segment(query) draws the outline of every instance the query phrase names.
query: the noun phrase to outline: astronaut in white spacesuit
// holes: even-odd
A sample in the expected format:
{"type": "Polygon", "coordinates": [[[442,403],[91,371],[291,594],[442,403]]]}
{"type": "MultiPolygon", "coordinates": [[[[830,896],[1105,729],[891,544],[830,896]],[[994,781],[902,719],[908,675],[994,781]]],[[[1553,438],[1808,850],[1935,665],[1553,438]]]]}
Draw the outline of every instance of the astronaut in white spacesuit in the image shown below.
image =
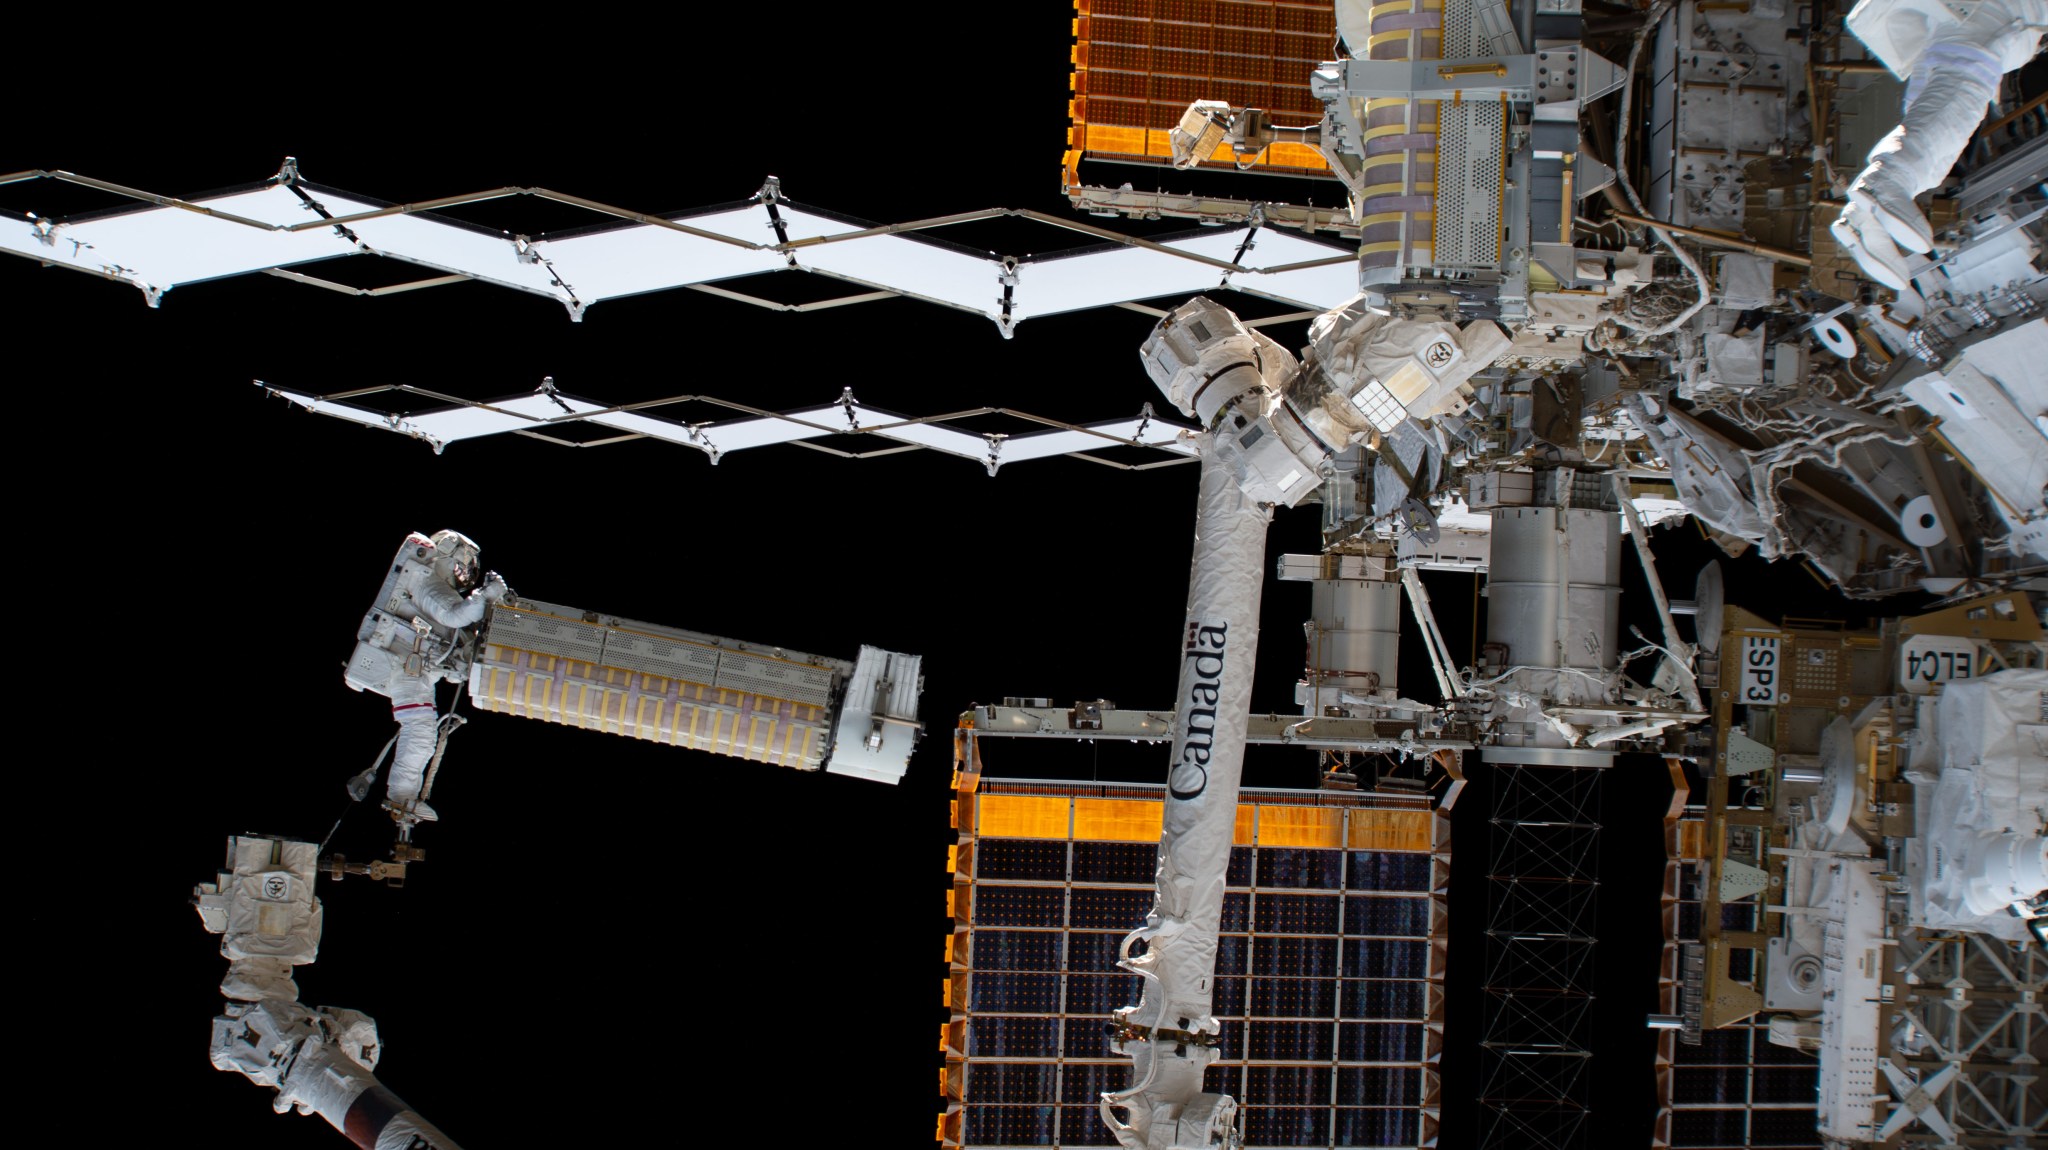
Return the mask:
{"type": "Polygon", "coordinates": [[[1894,74],[1907,81],[1901,121],[1867,156],[1867,165],[1848,188],[1849,203],[1831,228],[1838,241],[1872,279],[1896,290],[1906,289],[1915,255],[1933,248],[1932,229],[1913,199],[1943,183],[1997,94],[2002,74],[2025,65],[2035,54],[2048,23],[2048,0],[1861,0],[1846,21],[1851,29],[1894,74]]]}
{"type": "Polygon", "coordinates": [[[400,821],[434,820],[438,815],[420,798],[426,768],[436,748],[439,725],[434,693],[440,680],[465,681],[472,642],[464,630],[482,620],[490,604],[510,597],[505,582],[495,573],[481,574],[476,543],[457,532],[445,530],[428,537],[410,534],[394,559],[379,598],[365,616],[344,679],[351,688],[388,695],[399,728],[387,781],[385,805],[400,821]]]}

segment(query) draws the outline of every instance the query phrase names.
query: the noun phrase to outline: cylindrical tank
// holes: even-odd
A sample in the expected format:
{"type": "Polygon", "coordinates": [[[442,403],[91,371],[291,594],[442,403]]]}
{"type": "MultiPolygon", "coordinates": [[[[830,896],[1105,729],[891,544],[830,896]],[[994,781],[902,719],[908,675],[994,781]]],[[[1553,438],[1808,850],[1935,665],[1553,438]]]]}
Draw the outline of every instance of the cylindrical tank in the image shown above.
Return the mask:
{"type": "MultiPolygon", "coordinates": [[[[1362,165],[1363,193],[1358,206],[1361,226],[1361,278],[1364,285],[1398,282],[1407,266],[1429,266],[1433,257],[1437,169],[1437,101],[1378,98],[1355,102],[1354,113],[1363,122],[1362,165]]],[[[1380,60],[1436,59],[1444,57],[1443,5],[1425,0],[1386,0],[1369,5],[1369,44],[1350,44],[1353,58],[1380,60]]]]}
{"type": "Polygon", "coordinates": [[[2012,901],[2034,897],[2048,887],[2048,837],[2008,832],[1978,836],[1974,845],[1964,902],[1972,912],[1981,915],[1996,913],[2012,901]]]}
{"type": "Polygon", "coordinates": [[[1487,642],[1506,645],[1508,667],[1585,672],[1517,676],[1524,689],[1539,690],[1552,702],[1578,703],[1605,700],[1604,680],[1616,663],[1620,615],[1620,547],[1618,516],[1615,512],[1576,508],[1510,507],[1493,511],[1488,589],[1487,642]]]}
{"type": "Polygon", "coordinates": [[[1375,698],[1398,698],[1402,591],[1399,583],[1359,578],[1325,578],[1312,581],[1312,617],[1304,628],[1307,644],[1307,668],[1297,699],[1306,715],[1324,715],[1329,707],[1343,708],[1375,698]]]}

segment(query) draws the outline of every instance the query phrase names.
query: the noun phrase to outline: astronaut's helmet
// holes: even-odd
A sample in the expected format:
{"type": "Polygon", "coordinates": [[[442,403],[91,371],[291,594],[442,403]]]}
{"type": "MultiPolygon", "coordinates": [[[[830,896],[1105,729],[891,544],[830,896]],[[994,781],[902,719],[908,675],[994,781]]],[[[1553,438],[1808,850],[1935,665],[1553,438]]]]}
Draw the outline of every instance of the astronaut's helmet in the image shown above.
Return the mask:
{"type": "Polygon", "coordinates": [[[468,591],[481,583],[482,575],[479,563],[479,549],[473,540],[453,530],[441,530],[430,537],[436,554],[434,564],[436,572],[459,590],[468,591]]]}

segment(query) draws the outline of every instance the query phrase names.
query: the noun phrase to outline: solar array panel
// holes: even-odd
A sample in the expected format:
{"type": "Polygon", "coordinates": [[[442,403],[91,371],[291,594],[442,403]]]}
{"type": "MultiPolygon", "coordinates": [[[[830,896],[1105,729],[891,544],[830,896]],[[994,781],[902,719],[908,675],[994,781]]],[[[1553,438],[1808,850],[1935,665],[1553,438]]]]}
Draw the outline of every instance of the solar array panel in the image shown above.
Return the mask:
{"type": "MultiPolygon", "coordinates": [[[[1669,1070],[1660,1073],[1658,1135],[1674,1150],[1746,1150],[1751,1147],[1820,1148],[1817,1119],[1818,1062],[1816,1056],[1769,1042],[1767,1025],[1753,1018],[1732,1025],[1699,1031],[1697,1044],[1681,1041],[1678,1031],[1666,1031],[1659,1039],[1660,1054],[1669,1059],[1669,1070]]],[[[1703,844],[1697,832],[1674,825],[1667,844],[1665,985],[1662,990],[1664,1011],[1675,1013],[1684,1008],[1682,947],[1700,940],[1705,919],[1702,897],[1708,866],[1699,856],[1703,844]]],[[[1746,931],[1756,929],[1755,902],[1725,902],[1718,915],[1723,930],[1746,931]]],[[[1731,977],[1748,978],[1755,951],[1735,947],[1726,953],[1731,977]]]]}
{"type": "Polygon", "coordinates": [[[1671,1146],[1685,1150],[1732,1150],[1750,1147],[1819,1147],[1816,1123],[1818,1064],[1815,1056],[1769,1042],[1765,1025],[1748,1022],[1702,1032],[1700,1045],[1675,1044],[1670,1088],[1671,1146]]]}
{"type": "MultiPolygon", "coordinates": [[[[98,188],[134,201],[135,210],[55,220],[27,211],[0,217],[0,252],[135,285],[152,307],[179,285],[259,272],[356,296],[418,290],[473,280],[554,299],[576,320],[593,304],[654,291],[690,288],[779,311],[786,305],[718,284],[767,273],[804,270],[863,289],[830,301],[831,307],[901,296],[988,316],[1006,337],[1024,319],[1214,289],[1226,272],[1233,288],[1321,310],[1339,305],[1357,291],[1355,252],[1268,228],[1247,251],[1245,228],[1214,229],[1156,242],[1085,227],[1112,247],[1008,257],[910,235],[961,221],[958,215],[878,227],[797,208],[767,187],[745,205],[668,218],[536,188],[504,188],[397,206],[299,181],[294,168],[256,187],[187,202],[65,171],[16,173],[14,184],[44,178],[98,188]],[[427,211],[525,196],[578,205],[609,225],[539,238],[479,228],[427,211]],[[422,279],[384,289],[360,289],[322,277],[324,261],[369,254],[422,267],[422,279]]],[[[724,425],[713,445],[687,425],[561,397],[533,396],[402,417],[276,389],[315,410],[439,443],[533,427],[560,414],[630,433],[727,451],[815,434],[779,415],[724,425]]],[[[1012,439],[1001,451],[1002,459],[1037,458],[1102,445],[1098,436],[1055,434],[1012,439]]],[[[928,425],[893,429],[890,437],[982,458],[986,441],[928,425]]],[[[997,208],[975,218],[1022,218],[1067,230],[1085,225],[1029,210],[997,208]]],[[[830,418],[836,403],[806,413],[830,418]]]]}
{"type": "MultiPolygon", "coordinates": [[[[1439,1045],[1443,911],[1432,894],[1447,864],[1428,851],[1349,849],[1345,805],[1270,808],[1249,798],[1240,813],[1218,949],[1214,1009],[1223,1026],[1220,1061],[1209,1069],[1209,1088],[1237,1096],[1247,1147],[1416,1147],[1434,1127],[1436,1078],[1430,1059],[1439,1045]]],[[[1156,842],[1133,840],[1159,826],[1127,807],[1093,809],[1100,788],[1076,787],[1072,800],[1043,783],[969,796],[975,811],[964,822],[985,835],[963,835],[949,999],[964,1018],[964,1031],[948,1030],[949,1055],[963,1062],[957,1122],[940,1124],[942,1141],[965,1148],[1107,1145],[1112,1141],[1095,1107],[1101,1093],[1128,1085],[1131,1063],[1110,1049],[1110,1012],[1138,1001],[1140,977],[1117,968],[1120,947],[1152,907],[1156,842]]],[[[1433,844],[1433,829],[1409,841],[1433,844]]]]}
{"type": "MultiPolygon", "coordinates": [[[[1269,110],[1279,124],[1298,126],[1320,122],[1323,106],[1308,90],[1310,72],[1335,52],[1336,36],[1333,6],[1328,0],[1076,0],[1073,90],[1067,164],[1070,174],[1082,158],[1160,164],[1171,158],[1167,135],[1193,101],[1210,99],[1269,110]]],[[[1328,173],[1327,161],[1314,148],[1300,144],[1273,144],[1250,169],[1294,175],[1328,173]]],[[[1208,166],[1235,167],[1227,149],[1203,160],[1208,166]]]]}

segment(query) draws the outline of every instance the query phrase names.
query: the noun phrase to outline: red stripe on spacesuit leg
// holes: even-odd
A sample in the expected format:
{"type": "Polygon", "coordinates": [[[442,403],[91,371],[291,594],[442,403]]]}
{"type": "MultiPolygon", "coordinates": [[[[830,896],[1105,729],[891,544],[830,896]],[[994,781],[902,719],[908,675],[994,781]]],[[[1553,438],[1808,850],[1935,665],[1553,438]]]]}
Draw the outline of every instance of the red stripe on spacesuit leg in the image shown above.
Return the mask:
{"type": "Polygon", "coordinates": [[[394,714],[407,710],[423,708],[432,709],[435,704],[429,703],[415,703],[411,704],[395,705],[391,708],[394,714]]]}

